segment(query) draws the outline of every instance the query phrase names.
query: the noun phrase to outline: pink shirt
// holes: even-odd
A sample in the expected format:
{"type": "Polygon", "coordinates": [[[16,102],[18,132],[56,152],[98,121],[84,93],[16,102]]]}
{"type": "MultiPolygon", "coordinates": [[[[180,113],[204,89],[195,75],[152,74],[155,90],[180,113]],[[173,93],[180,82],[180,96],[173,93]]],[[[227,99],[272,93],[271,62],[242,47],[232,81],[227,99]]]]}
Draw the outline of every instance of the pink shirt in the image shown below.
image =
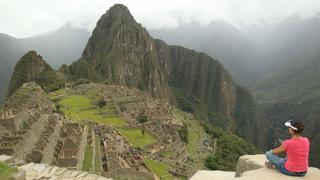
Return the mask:
{"type": "Polygon", "coordinates": [[[287,140],[284,141],[282,145],[285,147],[286,152],[287,156],[287,160],[285,164],[285,168],[291,172],[300,172],[307,171],[308,167],[309,147],[310,143],[308,139],[304,137],[300,137],[298,138],[294,138],[287,140]]]}

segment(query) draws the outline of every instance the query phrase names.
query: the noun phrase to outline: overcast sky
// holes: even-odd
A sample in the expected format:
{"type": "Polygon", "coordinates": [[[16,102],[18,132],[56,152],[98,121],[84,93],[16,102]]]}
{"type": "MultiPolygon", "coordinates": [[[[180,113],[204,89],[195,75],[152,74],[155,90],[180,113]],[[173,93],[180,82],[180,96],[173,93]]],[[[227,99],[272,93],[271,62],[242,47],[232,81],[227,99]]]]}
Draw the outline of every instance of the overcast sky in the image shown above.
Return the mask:
{"type": "Polygon", "coordinates": [[[313,16],[320,11],[320,0],[124,0],[120,1],[112,0],[0,0],[0,33],[5,33],[17,37],[26,37],[45,32],[52,31],[70,22],[74,26],[92,30],[100,16],[111,6],[116,3],[121,3],[127,6],[137,21],[143,24],[146,28],[150,29],[167,28],[174,27],[180,24],[195,21],[205,25],[214,20],[224,20],[238,27],[244,27],[259,23],[273,24],[291,16],[298,15],[304,18],[313,16]]]}

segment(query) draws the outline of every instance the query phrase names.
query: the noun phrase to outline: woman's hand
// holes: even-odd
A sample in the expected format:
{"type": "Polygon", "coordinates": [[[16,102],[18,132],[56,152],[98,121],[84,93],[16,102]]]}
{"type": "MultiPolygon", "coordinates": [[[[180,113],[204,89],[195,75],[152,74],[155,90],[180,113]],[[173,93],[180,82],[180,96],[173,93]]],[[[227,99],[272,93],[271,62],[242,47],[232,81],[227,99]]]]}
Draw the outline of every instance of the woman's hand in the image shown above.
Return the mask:
{"type": "Polygon", "coordinates": [[[272,153],[275,154],[280,154],[280,153],[285,151],[285,149],[286,151],[285,146],[282,145],[272,150],[272,153]]]}

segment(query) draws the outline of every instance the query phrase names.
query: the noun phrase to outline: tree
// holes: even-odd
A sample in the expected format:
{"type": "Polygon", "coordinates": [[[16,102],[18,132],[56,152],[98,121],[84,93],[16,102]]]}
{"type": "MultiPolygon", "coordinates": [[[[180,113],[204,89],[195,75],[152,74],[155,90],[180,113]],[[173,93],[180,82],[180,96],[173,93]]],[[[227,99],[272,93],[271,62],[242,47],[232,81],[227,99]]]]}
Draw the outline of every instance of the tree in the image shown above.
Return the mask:
{"type": "Polygon", "coordinates": [[[100,98],[98,102],[98,107],[101,108],[106,105],[106,101],[102,98],[100,98]]]}
{"type": "Polygon", "coordinates": [[[55,104],[55,110],[56,112],[61,114],[64,115],[64,113],[65,112],[61,111],[61,105],[59,104],[55,104]]]}
{"type": "Polygon", "coordinates": [[[141,132],[143,136],[144,139],[145,135],[145,128],[144,125],[141,129],[141,132]]]}
{"type": "Polygon", "coordinates": [[[179,133],[180,138],[183,142],[188,143],[188,129],[187,125],[182,126],[178,131],[178,135],[179,133]]]}
{"type": "Polygon", "coordinates": [[[140,124],[148,122],[148,117],[146,115],[140,114],[139,114],[137,118],[137,120],[140,124]]]}

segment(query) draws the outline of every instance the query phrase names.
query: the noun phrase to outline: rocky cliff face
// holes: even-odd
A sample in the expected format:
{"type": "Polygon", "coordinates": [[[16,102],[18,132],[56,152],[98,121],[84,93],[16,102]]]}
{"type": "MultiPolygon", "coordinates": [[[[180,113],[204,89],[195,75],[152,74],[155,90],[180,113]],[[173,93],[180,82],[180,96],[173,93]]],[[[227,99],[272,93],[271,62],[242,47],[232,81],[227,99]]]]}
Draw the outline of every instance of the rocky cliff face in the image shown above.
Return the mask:
{"type": "Polygon", "coordinates": [[[63,77],[59,77],[53,69],[44,61],[40,55],[39,55],[34,51],[30,51],[21,58],[16,65],[14,69],[14,71],[9,84],[9,88],[7,93],[7,97],[11,96],[22,84],[27,82],[34,81],[35,81],[40,85],[46,90],[48,90],[55,89],[60,87],[64,84],[63,77]]]}
{"type": "MultiPolygon", "coordinates": [[[[239,86],[234,82],[229,74],[220,63],[203,53],[199,53],[179,46],[169,46],[169,56],[166,60],[164,71],[167,71],[169,84],[178,104],[183,110],[192,112],[202,119],[205,119],[217,126],[219,126],[230,132],[234,132],[250,142],[252,142],[260,147],[264,147],[265,143],[264,139],[267,128],[264,127],[266,124],[263,112],[258,107],[253,100],[250,93],[245,89],[239,86]]],[[[165,48],[159,49],[160,55],[165,52],[165,48]]]]}
{"type": "Polygon", "coordinates": [[[154,52],[154,42],[145,29],[141,25],[136,22],[126,7],[122,5],[115,5],[102,16],[98,22],[96,27],[94,30],[82,55],[82,59],[86,60],[102,78],[104,82],[137,87],[141,89],[149,91],[153,96],[163,98],[169,96],[169,88],[163,73],[160,68],[158,62],[158,58],[154,52]]]}
{"type": "Polygon", "coordinates": [[[169,46],[162,41],[153,39],[143,27],[134,20],[127,7],[117,4],[109,9],[100,19],[97,24],[80,59],[67,68],[63,66],[62,70],[68,74],[69,79],[75,80],[79,78],[88,79],[108,83],[138,87],[139,89],[147,91],[155,97],[166,98],[170,99],[172,103],[177,104],[182,110],[194,113],[200,119],[206,120],[204,124],[208,125],[213,124],[235,133],[261,147],[265,146],[265,136],[267,127],[262,111],[257,107],[248,91],[240,87],[234,82],[229,74],[220,63],[203,53],[199,53],[195,51],[177,46],[169,46]]]}

